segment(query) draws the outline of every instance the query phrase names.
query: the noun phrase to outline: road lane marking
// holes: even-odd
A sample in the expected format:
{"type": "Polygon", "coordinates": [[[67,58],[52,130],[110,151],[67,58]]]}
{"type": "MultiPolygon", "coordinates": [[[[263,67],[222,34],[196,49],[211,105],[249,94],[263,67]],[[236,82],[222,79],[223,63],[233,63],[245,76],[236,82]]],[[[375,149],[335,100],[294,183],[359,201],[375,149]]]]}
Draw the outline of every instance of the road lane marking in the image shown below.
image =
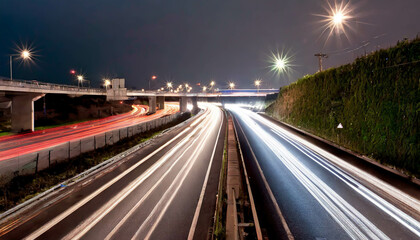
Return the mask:
{"type": "Polygon", "coordinates": [[[372,223],[342,198],[326,184],[307,168],[284,147],[278,140],[274,138],[265,130],[259,126],[248,115],[241,118],[247,126],[252,126],[251,131],[258,133],[257,135],[289,170],[296,178],[336,221],[350,237],[354,238],[385,239],[390,239],[372,223]]]}
{"type": "Polygon", "coordinates": [[[258,170],[263,181],[264,185],[273,204],[277,214],[280,219],[284,229],[286,233],[289,240],[294,240],[294,237],[290,229],[284,216],[281,211],[276,199],[269,185],[261,168],[255,154],[249,141],[245,134],[241,125],[238,120],[237,122],[240,129],[250,150],[257,167],[258,170]]]}
{"type": "MultiPolygon", "coordinates": [[[[34,239],[38,237],[47,231],[52,227],[61,221],[82,206],[98,195],[110,186],[119,180],[139,166],[146,161],[159,152],[167,146],[179,138],[184,134],[190,130],[190,127],[187,128],[170,140],[157,149],[137,163],[122,173],[93,193],[88,196],[82,200],[47,223],[31,234],[24,238],[29,240],[34,239]]],[[[201,115],[200,118],[195,121],[201,119],[201,115]]]]}
{"type": "Polygon", "coordinates": [[[151,235],[154,231],[161,220],[163,216],[172,202],[192,168],[192,167],[198,158],[198,156],[201,151],[208,136],[210,135],[211,131],[207,129],[215,127],[215,123],[210,121],[211,126],[205,130],[205,137],[201,138],[201,141],[197,147],[187,161],[187,163],[183,168],[182,176],[180,172],[162,196],[160,200],[156,204],[152,211],[136,232],[132,238],[133,239],[140,239],[140,235],[145,231],[147,231],[146,236],[142,239],[149,239],[151,235]],[[163,201],[167,198],[170,198],[166,201],[163,201]],[[152,218],[156,218],[154,222],[152,218]],[[159,209],[161,211],[158,213],[159,209]],[[158,216],[155,215],[158,214],[158,216]]]}
{"type": "Polygon", "coordinates": [[[420,229],[419,222],[414,219],[399,209],[364,186],[352,178],[346,173],[333,165],[324,159],[321,158],[314,153],[313,153],[308,149],[303,148],[295,143],[296,140],[291,139],[287,136],[273,129],[274,132],[294,146],[308,157],[330,172],[362,196],[403,225],[416,235],[420,237],[420,229]]]}
{"type": "Polygon", "coordinates": [[[223,116],[219,111],[220,118],[221,116],[221,121],[219,129],[214,146],[214,147],[209,165],[207,170],[205,179],[203,185],[200,195],[199,201],[197,205],[193,220],[190,229],[187,240],[191,240],[193,239],[198,220],[199,215],[203,201],[209,177],[210,172],[218,142],[223,123],[223,116]]]}

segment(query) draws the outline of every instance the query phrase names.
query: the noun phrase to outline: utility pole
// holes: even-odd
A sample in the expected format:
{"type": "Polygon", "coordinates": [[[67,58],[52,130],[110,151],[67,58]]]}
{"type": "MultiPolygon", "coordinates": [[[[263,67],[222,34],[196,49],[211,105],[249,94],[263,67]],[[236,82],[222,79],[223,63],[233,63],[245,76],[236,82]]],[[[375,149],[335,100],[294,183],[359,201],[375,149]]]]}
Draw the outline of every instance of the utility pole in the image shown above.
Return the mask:
{"type": "Polygon", "coordinates": [[[324,58],[328,58],[328,55],[324,53],[316,53],[318,54],[314,54],[314,56],[318,57],[319,63],[319,72],[323,71],[322,63],[322,59],[324,58]]]}

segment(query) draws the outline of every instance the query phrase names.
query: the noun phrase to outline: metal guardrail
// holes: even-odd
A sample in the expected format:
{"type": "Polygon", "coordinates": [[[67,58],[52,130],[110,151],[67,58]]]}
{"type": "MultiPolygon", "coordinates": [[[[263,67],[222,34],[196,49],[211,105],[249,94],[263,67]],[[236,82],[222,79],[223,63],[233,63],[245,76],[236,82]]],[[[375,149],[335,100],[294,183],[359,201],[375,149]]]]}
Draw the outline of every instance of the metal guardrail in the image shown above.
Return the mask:
{"type": "Polygon", "coordinates": [[[36,89],[51,90],[64,91],[81,92],[79,91],[98,93],[104,93],[107,91],[104,89],[91,88],[83,87],[79,87],[71,85],[57,84],[41,82],[34,80],[31,81],[27,80],[14,80],[12,81],[8,79],[0,79],[0,86],[7,86],[12,87],[27,88],[36,89]]]}

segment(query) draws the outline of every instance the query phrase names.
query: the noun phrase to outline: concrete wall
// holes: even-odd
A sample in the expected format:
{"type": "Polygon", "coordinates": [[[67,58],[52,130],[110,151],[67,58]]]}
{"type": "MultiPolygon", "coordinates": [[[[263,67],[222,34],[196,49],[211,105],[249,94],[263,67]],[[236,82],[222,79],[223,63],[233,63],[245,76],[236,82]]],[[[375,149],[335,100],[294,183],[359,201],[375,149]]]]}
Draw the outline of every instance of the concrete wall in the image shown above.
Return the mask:
{"type": "Polygon", "coordinates": [[[0,178],[4,176],[7,180],[16,175],[22,175],[33,174],[37,171],[40,171],[48,168],[53,165],[70,159],[76,157],[81,154],[111,145],[125,138],[137,135],[160,127],[176,120],[181,116],[181,112],[176,114],[172,115],[131,126],[113,130],[103,133],[64,143],[36,152],[5,160],[0,162],[0,178]]]}

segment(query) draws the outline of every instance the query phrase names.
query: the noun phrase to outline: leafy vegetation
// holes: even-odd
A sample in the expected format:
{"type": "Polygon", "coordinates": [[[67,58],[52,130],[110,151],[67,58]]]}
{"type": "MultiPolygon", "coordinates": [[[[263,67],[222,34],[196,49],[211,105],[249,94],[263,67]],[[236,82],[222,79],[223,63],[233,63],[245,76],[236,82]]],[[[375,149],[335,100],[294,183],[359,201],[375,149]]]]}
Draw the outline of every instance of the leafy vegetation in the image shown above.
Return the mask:
{"type": "Polygon", "coordinates": [[[419,87],[420,75],[420,37],[410,41],[406,40],[398,43],[395,47],[378,51],[367,56],[358,58],[352,63],[304,77],[286,87],[281,88],[278,98],[275,103],[267,108],[267,113],[280,120],[299,127],[338,144],[375,159],[384,164],[396,167],[412,175],[420,176],[420,162],[419,123],[420,101],[419,87]],[[339,123],[343,125],[343,129],[336,128],[339,123]]]}

